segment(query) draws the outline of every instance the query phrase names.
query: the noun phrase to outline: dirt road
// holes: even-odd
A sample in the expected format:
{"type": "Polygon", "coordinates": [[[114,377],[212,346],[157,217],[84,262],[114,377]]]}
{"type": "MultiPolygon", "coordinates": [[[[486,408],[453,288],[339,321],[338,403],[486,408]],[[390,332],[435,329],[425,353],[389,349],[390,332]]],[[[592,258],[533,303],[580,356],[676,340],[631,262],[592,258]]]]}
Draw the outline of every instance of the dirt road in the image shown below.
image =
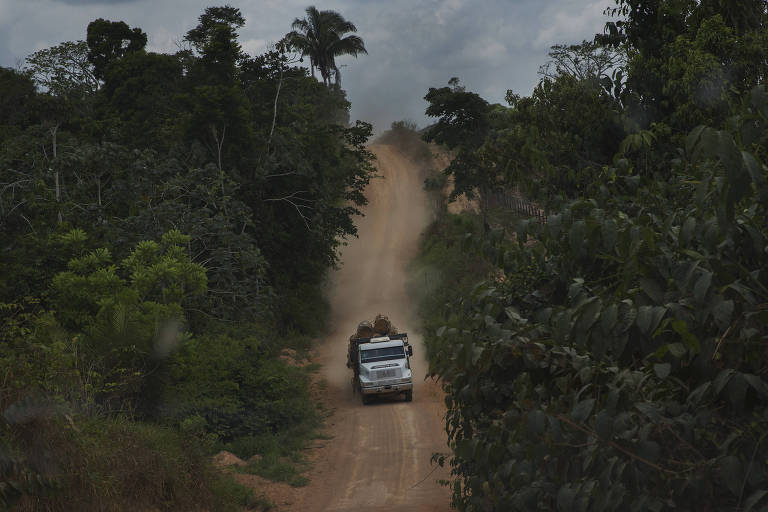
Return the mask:
{"type": "Polygon", "coordinates": [[[438,485],[437,480],[448,476],[448,469],[432,467],[429,460],[433,452],[447,452],[443,420],[444,408],[439,386],[431,381],[423,381],[427,368],[422,341],[418,333],[414,302],[406,292],[406,266],[417,252],[420,232],[428,225],[430,213],[427,199],[423,191],[423,174],[391,145],[376,145],[370,148],[377,156],[380,178],[374,178],[367,192],[370,201],[359,227],[359,238],[351,241],[342,253],[343,267],[332,276],[330,294],[333,311],[331,324],[337,328],[317,348],[316,361],[322,364],[330,405],[335,411],[329,419],[328,433],[333,436],[314,456],[314,466],[309,474],[310,482],[290,508],[296,511],[384,511],[441,512],[449,510],[450,493],[448,488],[438,485]],[[397,398],[363,406],[359,394],[353,394],[350,382],[352,372],[345,367],[347,340],[361,319],[372,319],[378,313],[387,314],[400,331],[406,331],[414,348],[412,363],[415,386],[413,402],[407,403],[397,398]]]}

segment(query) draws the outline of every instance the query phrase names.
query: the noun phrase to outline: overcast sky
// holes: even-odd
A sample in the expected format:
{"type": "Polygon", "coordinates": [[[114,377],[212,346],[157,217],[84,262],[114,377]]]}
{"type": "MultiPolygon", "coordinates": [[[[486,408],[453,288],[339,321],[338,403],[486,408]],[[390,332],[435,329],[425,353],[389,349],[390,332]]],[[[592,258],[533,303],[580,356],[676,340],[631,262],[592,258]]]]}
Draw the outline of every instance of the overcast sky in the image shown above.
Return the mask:
{"type": "MultiPolygon", "coordinates": [[[[394,121],[406,119],[424,127],[430,121],[423,115],[427,103],[422,99],[429,87],[443,87],[451,77],[458,76],[466,87],[493,103],[503,103],[506,90],[511,89],[522,95],[529,95],[538,81],[537,68],[546,61],[549,47],[555,44],[580,42],[601,31],[605,21],[602,10],[614,4],[613,0],[327,0],[313,3],[320,10],[333,9],[356,25],[368,51],[368,55],[340,58],[343,85],[352,104],[352,118],[372,122],[377,132],[384,130],[394,121]]],[[[126,22],[132,27],[139,27],[148,34],[148,50],[175,53],[177,42],[194,26],[205,7],[229,4],[239,8],[247,22],[240,32],[240,41],[247,54],[256,55],[285,34],[296,17],[304,17],[304,10],[313,0],[0,0],[0,66],[18,67],[30,53],[65,41],[84,40],[88,23],[97,18],[126,22]]]]}

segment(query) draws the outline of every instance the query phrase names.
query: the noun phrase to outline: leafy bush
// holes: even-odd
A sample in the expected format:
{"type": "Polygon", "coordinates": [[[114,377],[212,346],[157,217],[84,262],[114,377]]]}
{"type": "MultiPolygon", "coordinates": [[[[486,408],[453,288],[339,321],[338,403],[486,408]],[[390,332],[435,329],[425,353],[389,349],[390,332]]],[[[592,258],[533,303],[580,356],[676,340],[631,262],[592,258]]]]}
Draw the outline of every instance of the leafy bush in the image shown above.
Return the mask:
{"type": "Polygon", "coordinates": [[[184,246],[190,239],[175,230],[164,234],[161,243],[150,241],[140,242],[120,266],[113,264],[110,251],[104,248],[93,250],[70,260],[67,271],[59,273],[53,278],[49,303],[53,311],[48,315],[38,315],[35,327],[35,341],[39,346],[52,348],[66,346],[72,351],[71,356],[64,359],[78,374],[83,393],[73,399],[103,408],[132,409],[140,397],[149,398],[145,376],[155,371],[181,338],[184,315],[183,303],[190,297],[204,293],[207,281],[203,267],[190,261],[184,246]]]}
{"type": "Polygon", "coordinates": [[[283,360],[268,357],[262,343],[255,337],[236,339],[226,335],[204,336],[187,339],[169,363],[169,382],[165,387],[159,415],[172,423],[182,422],[191,416],[198,416],[205,419],[207,431],[214,433],[224,442],[265,433],[275,433],[306,423],[317,425],[319,418],[316,408],[308,394],[308,376],[305,370],[287,365],[283,360]]]}
{"type": "MultiPolygon", "coordinates": [[[[487,277],[492,266],[467,250],[467,243],[472,234],[477,234],[481,228],[477,218],[469,214],[454,215],[446,213],[423,234],[419,256],[409,266],[409,291],[418,302],[421,320],[425,333],[434,332],[445,323],[445,310],[447,305],[470,292],[476,285],[487,277]]],[[[432,359],[435,353],[440,350],[439,341],[433,337],[431,343],[427,345],[428,358],[432,359]]]]}

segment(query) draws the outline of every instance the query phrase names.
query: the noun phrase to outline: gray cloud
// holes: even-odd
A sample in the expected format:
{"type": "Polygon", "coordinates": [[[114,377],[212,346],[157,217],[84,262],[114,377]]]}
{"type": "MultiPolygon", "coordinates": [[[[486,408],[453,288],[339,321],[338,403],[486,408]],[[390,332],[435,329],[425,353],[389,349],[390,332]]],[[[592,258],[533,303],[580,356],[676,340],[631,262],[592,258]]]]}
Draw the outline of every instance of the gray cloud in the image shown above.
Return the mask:
{"type": "Polygon", "coordinates": [[[102,5],[110,5],[119,4],[138,3],[144,0],[55,0],[56,2],[74,6],[91,5],[99,4],[102,5]]]}
{"type": "Polygon", "coordinates": [[[546,60],[550,45],[589,39],[605,24],[601,13],[608,0],[329,0],[321,4],[306,0],[0,0],[0,65],[13,67],[31,52],[65,41],[84,39],[87,24],[97,18],[126,21],[130,26],[142,28],[149,35],[149,46],[153,51],[171,52],[207,6],[229,4],[241,8],[247,24],[240,32],[241,43],[248,53],[258,54],[288,31],[294,18],[303,16],[306,5],[315,4],[318,8],[336,10],[357,25],[359,35],[364,39],[369,55],[341,58],[343,84],[352,103],[352,118],[372,121],[379,132],[396,120],[409,119],[423,126],[430,121],[423,115],[426,104],[422,98],[430,87],[443,87],[452,76],[458,76],[466,86],[492,102],[502,102],[507,88],[528,95],[538,81],[537,70],[546,60]]]}

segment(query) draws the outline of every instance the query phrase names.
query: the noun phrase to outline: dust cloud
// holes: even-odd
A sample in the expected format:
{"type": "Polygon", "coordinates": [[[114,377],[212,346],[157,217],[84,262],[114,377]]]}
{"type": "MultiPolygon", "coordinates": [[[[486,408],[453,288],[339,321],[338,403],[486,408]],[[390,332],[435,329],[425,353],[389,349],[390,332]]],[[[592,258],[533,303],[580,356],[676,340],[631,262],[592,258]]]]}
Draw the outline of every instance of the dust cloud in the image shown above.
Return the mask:
{"type": "MultiPolygon", "coordinates": [[[[369,203],[364,211],[365,215],[358,223],[359,238],[351,240],[342,253],[342,267],[331,276],[328,296],[332,307],[331,323],[334,329],[325,345],[342,355],[346,354],[348,337],[362,320],[371,320],[379,313],[387,315],[400,332],[416,333],[418,323],[415,313],[415,305],[407,290],[407,266],[417,253],[421,233],[431,221],[432,215],[423,184],[425,172],[391,145],[374,145],[369,148],[377,157],[378,177],[374,178],[366,191],[369,203]]],[[[331,364],[325,367],[325,376],[331,382],[341,384],[340,375],[346,383],[349,376],[336,365],[331,364]]],[[[339,357],[342,364],[347,361],[339,357]]],[[[424,350],[416,350],[423,355],[424,350]]]]}

